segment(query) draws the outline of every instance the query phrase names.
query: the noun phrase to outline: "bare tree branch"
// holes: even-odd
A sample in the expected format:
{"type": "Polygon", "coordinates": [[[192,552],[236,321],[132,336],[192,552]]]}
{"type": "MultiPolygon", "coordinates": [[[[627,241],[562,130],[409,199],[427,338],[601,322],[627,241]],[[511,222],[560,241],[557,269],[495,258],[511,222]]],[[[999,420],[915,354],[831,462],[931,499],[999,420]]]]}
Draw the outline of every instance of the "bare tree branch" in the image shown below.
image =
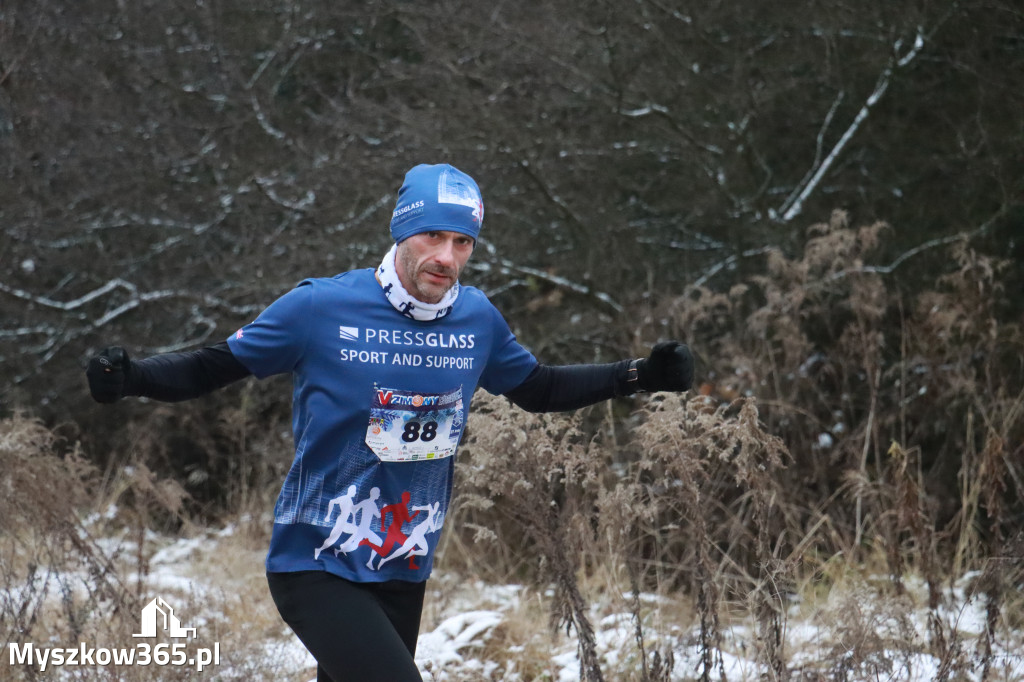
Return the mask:
{"type": "Polygon", "coordinates": [[[13,338],[43,334],[54,333],[54,327],[47,325],[39,325],[32,327],[20,327],[16,328],[0,329],[0,338],[13,338]]]}
{"type": "Polygon", "coordinates": [[[282,131],[274,126],[261,108],[256,95],[251,95],[250,100],[253,111],[262,129],[271,137],[278,140],[286,140],[286,134],[282,131]]]}
{"type": "Polygon", "coordinates": [[[890,274],[906,261],[915,256],[931,249],[960,241],[967,241],[982,236],[1002,217],[1011,209],[1006,204],[990,218],[976,229],[970,232],[963,232],[929,240],[910,249],[901,254],[889,264],[877,266],[865,265],[860,267],[841,270],[831,274],[825,281],[835,281],[850,275],[866,273],[883,274],[890,274]]]}
{"type": "Polygon", "coordinates": [[[31,371],[15,376],[14,383],[20,383],[39,370],[70,343],[109,324],[127,313],[145,305],[171,299],[194,300],[197,305],[193,307],[190,323],[201,325],[205,330],[202,334],[164,347],[156,352],[181,349],[206,340],[217,328],[217,321],[201,312],[199,305],[225,310],[235,315],[255,315],[262,307],[256,304],[235,305],[218,297],[180,290],[161,290],[140,292],[134,284],[118,278],[114,279],[82,296],[70,301],[57,301],[45,296],[39,296],[0,282],[0,290],[17,298],[66,313],[81,308],[85,305],[117,290],[125,290],[131,295],[130,299],[106,311],[98,317],[74,327],[43,325],[10,329],[0,329],[0,338],[15,338],[23,336],[40,335],[46,336],[41,343],[26,351],[23,355],[33,355],[39,357],[31,365],[31,371]]]}
{"type": "MultiPolygon", "coordinates": [[[[824,160],[810,176],[804,180],[783,204],[778,211],[783,222],[790,221],[802,212],[804,202],[811,196],[844,149],[888,89],[894,70],[908,66],[916,57],[924,45],[925,39],[921,28],[919,28],[912,48],[903,56],[898,55],[903,43],[899,39],[893,46],[894,53],[879,76],[873,91],[859,111],[853,121],[837,142],[824,160]]],[[[826,118],[826,125],[834,110],[835,103],[826,118]]]]}
{"type": "MultiPolygon", "coordinates": [[[[495,264],[484,262],[472,263],[466,266],[478,272],[495,272],[504,276],[512,276],[517,274],[526,275],[572,291],[580,294],[592,297],[611,307],[615,312],[620,313],[624,310],[624,306],[615,301],[611,296],[603,292],[595,291],[590,287],[569,280],[531,267],[517,265],[505,259],[498,259],[495,264]]],[[[529,282],[520,278],[506,283],[501,288],[502,292],[509,289],[517,282],[525,285],[529,282]]],[[[493,296],[493,291],[488,293],[493,296]]]]}
{"type": "Polygon", "coordinates": [[[558,207],[567,218],[578,228],[583,228],[585,223],[562,198],[551,189],[547,183],[543,180],[532,166],[528,160],[523,159],[519,163],[520,166],[549,200],[558,207]]]}
{"type": "Polygon", "coordinates": [[[302,198],[295,200],[284,199],[277,194],[274,188],[278,183],[276,179],[267,177],[257,176],[254,179],[256,184],[263,193],[272,201],[282,207],[298,213],[305,213],[315,203],[316,195],[312,190],[307,190],[302,198]]]}
{"type": "Polygon", "coordinates": [[[778,247],[771,246],[767,246],[756,249],[748,250],[741,253],[732,255],[723,260],[716,263],[704,270],[703,274],[693,282],[693,286],[702,286],[713,277],[724,270],[731,268],[741,258],[746,258],[764,254],[778,249],[778,247]]]}
{"type": "Polygon", "coordinates": [[[329,234],[343,231],[350,227],[357,225],[372,217],[380,209],[391,204],[395,198],[393,194],[388,193],[382,196],[374,202],[370,204],[362,211],[358,214],[352,216],[347,220],[325,228],[324,232],[329,234]]]}
{"type": "Polygon", "coordinates": [[[627,117],[636,118],[654,115],[665,119],[677,133],[693,146],[716,156],[722,156],[725,152],[718,146],[701,142],[678,123],[667,107],[655,103],[651,103],[644,106],[631,110],[620,109],[618,113],[627,117]]]}
{"type": "Polygon", "coordinates": [[[106,294],[119,288],[123,288],[133,292],[137,291],[135,286],[123,280],[116,278],[78,298],[68,302],[56,301],[44,296],[38,296],[29,292],[10,286],[0,282],[0,291],[7,293],[15,297],[47,307],[67,312],[78,308],[106,294]]]}
{"type": "Polygon", "coordinates": [[[838,108],[845,96],[845,91],[840,91],[834,100],[822,123],[816,139],[815,156],[811,166],[796,187],[783,204],[781,210],[786,211],[796,200],[797,194],[804,188],[808,187],[815,174],[822,166],[821,160],[824,149],[824,137],[838,108]]]}

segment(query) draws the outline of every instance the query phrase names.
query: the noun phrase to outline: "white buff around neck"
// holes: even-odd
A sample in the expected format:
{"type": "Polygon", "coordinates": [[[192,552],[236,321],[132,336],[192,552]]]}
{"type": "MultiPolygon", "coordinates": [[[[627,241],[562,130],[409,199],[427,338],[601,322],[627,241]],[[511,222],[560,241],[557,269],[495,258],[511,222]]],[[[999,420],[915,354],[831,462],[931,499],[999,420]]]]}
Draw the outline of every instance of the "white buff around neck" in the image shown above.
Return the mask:
{"type": "Polygon", "coordinates": [[[389,251],[376,271],[377,277],[381,284],[385,295],[396,310],[408,317],[418,321],[429,321],[439,319],[450,313],[459,293],[460,286],[457,280],[450,290],[445,293],[440,302],[433,304],[423,302],[417,299],[407,292],[400,282],[395,264],[396,260],[397,248],[397,243],[389,251]]]}

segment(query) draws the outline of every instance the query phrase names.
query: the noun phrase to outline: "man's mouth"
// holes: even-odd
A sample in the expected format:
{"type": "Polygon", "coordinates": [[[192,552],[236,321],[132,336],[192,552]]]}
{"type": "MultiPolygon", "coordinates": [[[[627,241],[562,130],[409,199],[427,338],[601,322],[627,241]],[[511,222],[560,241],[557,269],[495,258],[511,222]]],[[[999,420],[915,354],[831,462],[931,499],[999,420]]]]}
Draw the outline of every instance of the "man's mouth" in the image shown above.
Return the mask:
{"type": "Polygon", "coordinates": [[[442,272],[424,271],[424,273],[427,277],[429,281],[437,283],[447,283],[452,279],[450,275],[442,272]]]}

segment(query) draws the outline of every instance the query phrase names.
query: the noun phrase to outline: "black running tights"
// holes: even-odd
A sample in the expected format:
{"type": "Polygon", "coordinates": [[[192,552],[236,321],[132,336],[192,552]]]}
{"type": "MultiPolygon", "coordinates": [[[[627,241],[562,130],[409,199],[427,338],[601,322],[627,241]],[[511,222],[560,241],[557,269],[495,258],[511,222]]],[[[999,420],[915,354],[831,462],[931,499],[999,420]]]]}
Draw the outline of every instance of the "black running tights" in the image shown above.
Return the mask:
{"type": "Polygon", "coordinates": [[[289,573],[267,573],[271,595],[282,617],[318,662],[317,682],[421,682],[422,678],[414,660],[426,582],[413,583],[398,581],[379,583],[355,583],[323,571],[315,570],[289,573]]]}

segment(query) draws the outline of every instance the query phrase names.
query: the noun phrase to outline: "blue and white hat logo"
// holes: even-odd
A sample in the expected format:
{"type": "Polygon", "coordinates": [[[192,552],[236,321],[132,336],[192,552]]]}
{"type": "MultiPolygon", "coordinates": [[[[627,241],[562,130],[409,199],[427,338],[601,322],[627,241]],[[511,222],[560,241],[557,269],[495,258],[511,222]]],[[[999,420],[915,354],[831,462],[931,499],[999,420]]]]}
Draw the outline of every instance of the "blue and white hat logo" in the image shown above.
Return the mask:
{"type": "Polygon", "coordinates": [[[415,234],[434,230],[453,231],[477,238],[482,224],[484,210],[480,189],[470,176],[447,164],[431,165],[421,164],[410,170],[406,175],[393,212],[390,228],[394,241],[399,242],[415,234]]]}

